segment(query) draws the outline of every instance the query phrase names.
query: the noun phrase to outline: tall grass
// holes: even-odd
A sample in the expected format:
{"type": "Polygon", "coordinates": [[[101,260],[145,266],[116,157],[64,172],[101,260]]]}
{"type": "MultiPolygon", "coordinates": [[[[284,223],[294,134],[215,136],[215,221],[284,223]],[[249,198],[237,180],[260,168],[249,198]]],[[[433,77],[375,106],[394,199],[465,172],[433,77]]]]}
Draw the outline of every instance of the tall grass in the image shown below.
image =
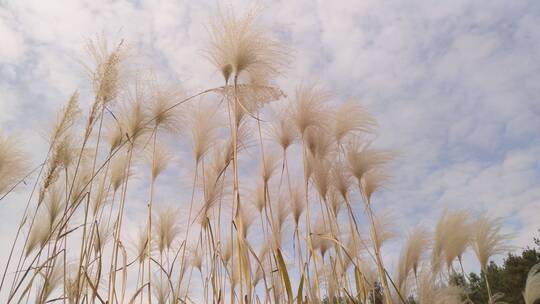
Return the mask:
{"type": "MultiPolygon", "coordinates": [[[[460,303],[466,291],[449,285],[448,279],[458,265],[463,274],[462,254],[473,248],[483,270],[492,256],[507,251],[507,235],[502,235],[500,221],[482,217],[475,220],[466,210],[448,211],[441,216],[434,233],[420,226],[410,233],[401,252],[395,277],[390,275],[384,253],[384,243],[395,234],[387,214],[380,211],[377,193],[385,187],[389,178],[389,165],[396,153],[373,148],[377,122],[359,102],[352,100],[341,103],[320,85],[300,85],[289,98],[275,83],[291,59],[287,49],[257,22],[258,10],[239,17],[227,10],[210,22],[210,42],[205,54],[223,77],[223,85],[188,96],[184,91],[140,74],[127,72],[128,51],[123,41],[111,47],[101,38],[86,45],[94,64],[87,66],[95,94],[85,116],[78,108],[78,93],[73,94],[54,125],[43,164],[31,171],[15,137],[0,137],[0,193],[4,204],[23,182],[33,185],[3,272],[0,294],[9,303],[33,302],[94,303],[316,303],[326,299],[330,302],[371,303],[405,303],[411,295],[421,303],[460,303]],[[168,170],[177,170],[188,176],[188,186],[175,186],[175,192],[162,192],[161,184],[171,182],[168,170]],[[134,217],[133,193],[139,193],[147,208],[136,223],[126,222],[134,217]],[[177,163],[180,154],[169,144],[174,139],[193,155],[177,163]],[[145,158],[147,166],[138,165],[145,158]]],[[[525,295],[529,302],[538,294],[537,274],[533,269],[525,295]]],[[[489,298],[494,297],[488,284],[489,298]]]]}

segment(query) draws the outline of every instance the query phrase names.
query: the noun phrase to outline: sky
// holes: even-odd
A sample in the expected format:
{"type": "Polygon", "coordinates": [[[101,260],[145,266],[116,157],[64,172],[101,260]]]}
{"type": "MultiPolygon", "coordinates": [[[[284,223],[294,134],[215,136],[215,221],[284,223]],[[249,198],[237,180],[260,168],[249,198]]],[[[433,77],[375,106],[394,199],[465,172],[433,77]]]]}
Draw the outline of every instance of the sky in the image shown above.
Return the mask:
{"type": "MultiPolygon", "coordinates": [[[[375,208],[396,210],[398,230],[405,233],[419,223],[431,227],[444,208],[469,208],[476,214],[504,217],[505,231],[514,234],[512,244],[517,249],[530,245],[540,226],[540,13],[540,1],[381,1],[375,0],[339,1],[300,1],[263,1],[262,22],[273,26],[276,36],[292,48],[294,59],[286,73],[278,82],[285,92],[292,96],[296,86],[304,81],[321,83],[332,91],[336,100],[359,99],[379,122],[377,145],[397,151],[400,155],[391,165],[391,182],[378,197],[375,208]]],[[[251,7],[251,1],[218,2],[214,1],[2,1],[0,6],[0,129],[4,133],[18,135],[32,155],[35,165],[46,151],[45,128],[54,118],[59,108],[77,88],[81,91],[82,103],[89,103],[89,85],[81,62],[89,62],[83,46],[86,40],[100,34],[113,40],[124,39],[137,54],[139,64],[151,66],[160,74],[194,92],[219,82],[218,72],[204,57],[203,50],[208,40],[206,25],[220,5],[233,7],[239,11],[251,7]]],[[[0,206],[0,239],[3,243],[13,239],[14,214],[22,214],[24,199],[21,191],[0,206]]],[[[398,243],[387,245],[387,255],[392,256],[400,249],[398,243]]],[[[0,260],[8,254],[3,245],[0,249],[0,260]]],[[[473,259],[468,257],[466,267],[474,267],[473,259]]]]}

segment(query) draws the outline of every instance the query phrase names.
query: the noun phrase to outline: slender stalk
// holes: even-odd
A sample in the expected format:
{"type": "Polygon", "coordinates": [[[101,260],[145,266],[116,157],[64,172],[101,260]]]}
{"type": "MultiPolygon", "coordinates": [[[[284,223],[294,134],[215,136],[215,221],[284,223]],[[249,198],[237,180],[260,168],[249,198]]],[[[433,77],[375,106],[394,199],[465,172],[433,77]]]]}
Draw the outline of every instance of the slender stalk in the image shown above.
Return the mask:
{"type": "Polygon", "coordinates": [[[380,251],[379,244],[379,239],[377,235],[376,227],[370,201],[368,197],[364,197],[364,201],[366,204],[366,210],[368,217],[370,225],[370,230],[372,239],[374,246],[374,250],[381,283],[383,286],[383,292],[386,304],[391,304],[391,296],[390,292],[383,262],[380,251]]]}
{"type": "MultiPolygon", "coordinates": [[[[151,173],[150,195],[149,202],[147,206],[148,210],[148,217],[147,236],[147,240],[148,270],[148,303],[150,304],[152,303],[151,292],[152,281],[151,280],[151,264],[152,232],[152,209],[154,192],[155,180],[156,177],[151,173]]],[[[152,166],[151,171],[152,173],[154,168],[156,159],[155,158],[157,135],[157,130],[155,127],[152,133],[153,140],[152,153],[152,166]]]]}
{"type": "Polygon", "coordinates": [[[117,273],[118,257],[119,243],[121,231],[123,215],[127,192],[127,188],[130,172],[131,163],[133,155],[133,150],[134,148],[132,143],[128,151],[128,161],[126,167],[125,175],[125,179],[121,195],[120,205],[116,221],[115,233],[113,247],[113,260],[111,264],[110,277],[110,283],[109,281],[110,290],[109,294],[108,301],[112,303],[112,299],[116,297],[115,291],[116,271],[117,273]]]}
{"type": "Polygon", "coordinates": [[[488,303],[491,304],[492,302],[492,293],[489,282],[486,269],[483,269],[484,278],[486,282],[486,286],[488,295],[488,303]]]}

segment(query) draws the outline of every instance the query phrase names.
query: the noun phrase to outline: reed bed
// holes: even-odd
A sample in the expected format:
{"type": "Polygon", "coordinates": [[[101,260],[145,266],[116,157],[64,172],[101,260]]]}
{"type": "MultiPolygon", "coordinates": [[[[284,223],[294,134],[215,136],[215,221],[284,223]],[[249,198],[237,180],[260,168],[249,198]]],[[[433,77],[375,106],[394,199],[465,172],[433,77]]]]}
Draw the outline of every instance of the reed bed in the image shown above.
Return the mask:
{"type": "MultiPolygon", "coordinates": [[[[386,186],[389,177],[388,166],[397,153],[375,148],[377,122],[357,100],[340,101],[321,86],[303,84],[287,95],[275,83],[293,59],[286,47],[272,36],[272,30],[259,25],[256,10],[239,17],[226,10],[210,22],[208,45],[204,54],[222,76],[223,85],[191,94],[174,84],[163,84],[140,73],[131,73],[128,65],[130,53],[124,41],[111,45],[99,38],[86,44],[93,64],[87,66],[94,94],[85,114],[79,108],[79,92],[72,93],[50,133],[48,151],[37,169],[31,169],[15,138],[0,136],[0,200],[7,201],[11,192],[28,190],[27,202],[2,273],[0,295],[9,303],[212,303],[407,303],[412,296],[419,303],[466,303],[467,292],[449,284],[450,275],[464,272],[462,258],[467,250],[475,253],[483,270],[492,256],[509,250],[500,219],[475,218],[466,210],[444,211],[433,231],[425,227],[414,228],[406,238],[395,269],[389,269],[382,252],[386,241],[397,236],[391,220],[384,212],[376,213],[377,193],[386,186]],[[158,193],[169,169],[188,176],[180,193],[158,193]],[[128,198],[136,191],[145,203],[136,232],[126,227],[126,212],[139,209],[128,198]],[[192,153],[180,163],[171,141],[176,141],[192,153]]],[[[525,296],[531,304],[538,296],[538,267],[532,269],[525,296]]],[[[489,297],[495,301],[499,295],[488,287],[489,297]]]]}

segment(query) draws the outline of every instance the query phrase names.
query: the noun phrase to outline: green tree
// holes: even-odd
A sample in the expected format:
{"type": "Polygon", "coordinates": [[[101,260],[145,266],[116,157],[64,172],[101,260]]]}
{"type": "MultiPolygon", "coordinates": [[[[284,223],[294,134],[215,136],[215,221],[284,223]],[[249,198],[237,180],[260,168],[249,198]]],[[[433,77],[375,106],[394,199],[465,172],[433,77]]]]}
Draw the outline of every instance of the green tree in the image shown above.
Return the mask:
{"type": "MultiPolygon", "coordinates": [[[[525,304],[522,295],[528,273],[532,266],[540,262],[540,252],[533,248],[527,248],[520,255],[508,254],[504,261],[502,266],[498,266],[493,262],[486,268],[487,276],[489,280],[494,294],[500,293],[505,294],[500,300],[510,303],[517,304],[525,304]]],[[[486,285],[483,274],[470,273],[468,277],[469,283],[462,281],[455,285],[466,286],[469,292],[469,296],[473,302],[479,304],[488,303],[486,285]]]]}

